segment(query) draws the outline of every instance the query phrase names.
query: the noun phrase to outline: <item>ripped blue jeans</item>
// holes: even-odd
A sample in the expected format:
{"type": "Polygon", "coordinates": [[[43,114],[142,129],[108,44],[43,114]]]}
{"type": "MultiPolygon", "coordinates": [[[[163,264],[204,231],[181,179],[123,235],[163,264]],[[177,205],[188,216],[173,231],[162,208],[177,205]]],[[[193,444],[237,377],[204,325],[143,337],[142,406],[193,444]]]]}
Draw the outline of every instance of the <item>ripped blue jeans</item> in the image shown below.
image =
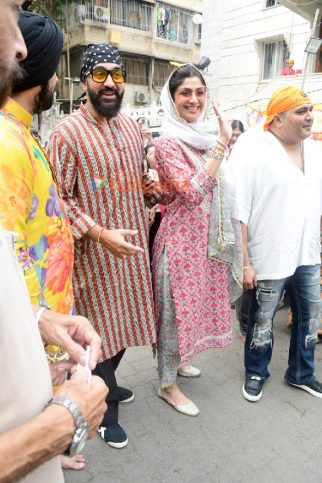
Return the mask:
{"type": "Polygon", "coordinates": [[[320,265],[311,265],[298,267],[292,276],[278,280],[266,280],[258,281],[257,288],[252,290],[249,314],[249,321],[245,345],[245,369],[246,375],[257,375],[266,379],[269,375],[268,366],[271,360],[273,345],[273,321],[284,288],[289,298],[293,322],[291,330],[288,364],[288,368],[285,374],[285,381],[299,384],[309,381],[314,372],[314,356],[320,313],[320,265]]]}

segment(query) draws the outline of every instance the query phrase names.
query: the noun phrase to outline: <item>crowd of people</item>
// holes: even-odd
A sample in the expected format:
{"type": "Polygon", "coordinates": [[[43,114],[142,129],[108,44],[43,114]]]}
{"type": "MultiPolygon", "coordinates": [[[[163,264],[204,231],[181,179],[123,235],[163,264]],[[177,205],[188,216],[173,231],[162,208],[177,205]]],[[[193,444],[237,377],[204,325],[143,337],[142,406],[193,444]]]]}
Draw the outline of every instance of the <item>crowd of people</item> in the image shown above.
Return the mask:
{"type": "Polygon", "coordinates": [[[160,97],[164,113],[161,137],[145,147],[138,123],[120,113],[127,75],[118,49],[108,44],[90,44],[84,51],[80,73],[86,99],[77,110],[63,119],[53,130],[46,153],[31,132],[32,116],[51,107],[57,80],[56,71],[64,42],[61,30],[52,19],[20,10],[22,0],[4,0],[0,6],[0,256],[5,277],[1,277],[0,336],[2,343],[0,371],[3,390],[0,394],[0,480],[58,483],[63,480],[62,467],[81,469],[85,464],[81,452],[87,438],[97,433],[111,447],[122,448],[128,444],[128,435],[119,423],[118,405],[135,399],[132,390],[118,386],[115,373],[128,347],[150,345],[156,355],[160,382],[157,395],[181,414],[197,416],[200,408],[181,391],[178,377],[197,378],[202,372],[191,364],[195,355],[207,349],[225,347],[232,342],[231,304],[235,301],[245,343],[245,380],[241,394],[252,403],[261,398],[273,347],[273,321],[284,290],[291,305],[292,321],[288,366],[284,382],[322,399],[322,386],[314,374],[314,355],[320,319],[320,230],[322,173],[318,148],[310,138],[313,118],[311,99],[297,87],[287,86],[274,92],[268,106],[264,127],[245,132],[241,121],[226,122],[216,101],[211,101],[205,75],[190,63],[173,69],[160,97]],[[219,125],[219,136],[209,133],[206,118],[212,108],[219,125]]]}

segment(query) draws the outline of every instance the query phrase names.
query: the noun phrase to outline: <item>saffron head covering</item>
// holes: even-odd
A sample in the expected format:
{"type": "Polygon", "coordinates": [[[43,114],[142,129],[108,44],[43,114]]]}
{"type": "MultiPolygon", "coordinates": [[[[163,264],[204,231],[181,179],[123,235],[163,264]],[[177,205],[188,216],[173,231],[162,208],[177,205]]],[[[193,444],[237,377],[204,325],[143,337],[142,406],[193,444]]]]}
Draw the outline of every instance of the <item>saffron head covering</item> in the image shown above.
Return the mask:
{"type": "Polygon", "coordinates": [[[294,64],[294,60],[290,58],[286,60],[286,64],[289,65],[293,65],[294,64]]]}
{"type": "Polygon", "coordinates": [[[13,92],[19,92],[24,91],[33,87],[46,84],[56,72],[60,60],[63,44],[63,33],[55,21],[48,17],[35,14],[28,11],[21,11],[19,18],[19,26],[27,48],[28,54],[26,59],[20,63],[26,73],[23,78],[13,83],[13,92]]]}
{"type": "Polygon", "coordinates": [[[284,86],[274,91],[266,109],[266,117],[264,125],[264,130],[268,130],[270,124],[273,120],[275,116],[280,113],[285,112],[300,105],[307,104],[311,104],[310,99],[306,93],[301,90],[299,86],[284,86]]]}
{"type": "Polygon", "coordinates": [[[113,63],[121,67],[122,67],[122,60],[119,52],[117,48],[112,45],[106,44],[90,44],[85,50],[83,54],[82,66],[80,74],[80,80],[83,81],[87,77],[88,73],[92,70],[95,65],[102,63],[113,63]]]}

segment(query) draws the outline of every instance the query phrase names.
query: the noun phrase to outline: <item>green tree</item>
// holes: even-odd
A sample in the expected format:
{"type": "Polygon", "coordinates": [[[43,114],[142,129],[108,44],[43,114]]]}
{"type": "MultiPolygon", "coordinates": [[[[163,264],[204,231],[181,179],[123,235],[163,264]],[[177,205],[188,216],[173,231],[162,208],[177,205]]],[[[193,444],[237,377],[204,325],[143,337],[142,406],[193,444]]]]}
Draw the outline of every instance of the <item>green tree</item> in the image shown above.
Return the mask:
{"type": "MultiPolygon", "coordinates": [[[[22,4],[22,9],[31,11],[45,15],[50,16],[56,19],[61,19],[63,16],[63,10],[65,5],[74,1],[72,0],[27,0],[22,4]]],[[[73,3],[81,3],[79,0],[73,3]]]]}

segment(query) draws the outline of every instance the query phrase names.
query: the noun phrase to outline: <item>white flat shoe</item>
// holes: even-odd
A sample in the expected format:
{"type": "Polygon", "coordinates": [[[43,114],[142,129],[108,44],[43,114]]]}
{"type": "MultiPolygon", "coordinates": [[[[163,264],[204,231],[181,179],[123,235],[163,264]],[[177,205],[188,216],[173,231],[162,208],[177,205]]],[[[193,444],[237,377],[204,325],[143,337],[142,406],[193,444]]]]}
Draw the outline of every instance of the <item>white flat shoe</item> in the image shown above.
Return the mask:
{"type": "Polygon", "coordinates": [[[178,375],[189,378],[195,378],[200,376],[201,375],[201,371],[197,368],[191,365],[186,365],[182,366],[179,366],[178,371],[177,370],[178,375]]]}
{"type": "Polygon", "coordinates": [[[167,398],[166,394],[163,392],[161,388],[159,388],[158,391],[158,396],[164,400],[176,410],[181,413],[190,416],[196,416],[199,414],[199,410],[197,406],[191,401],[190,402],[184,405],[179,405],[175,404],[167,398]]]}

